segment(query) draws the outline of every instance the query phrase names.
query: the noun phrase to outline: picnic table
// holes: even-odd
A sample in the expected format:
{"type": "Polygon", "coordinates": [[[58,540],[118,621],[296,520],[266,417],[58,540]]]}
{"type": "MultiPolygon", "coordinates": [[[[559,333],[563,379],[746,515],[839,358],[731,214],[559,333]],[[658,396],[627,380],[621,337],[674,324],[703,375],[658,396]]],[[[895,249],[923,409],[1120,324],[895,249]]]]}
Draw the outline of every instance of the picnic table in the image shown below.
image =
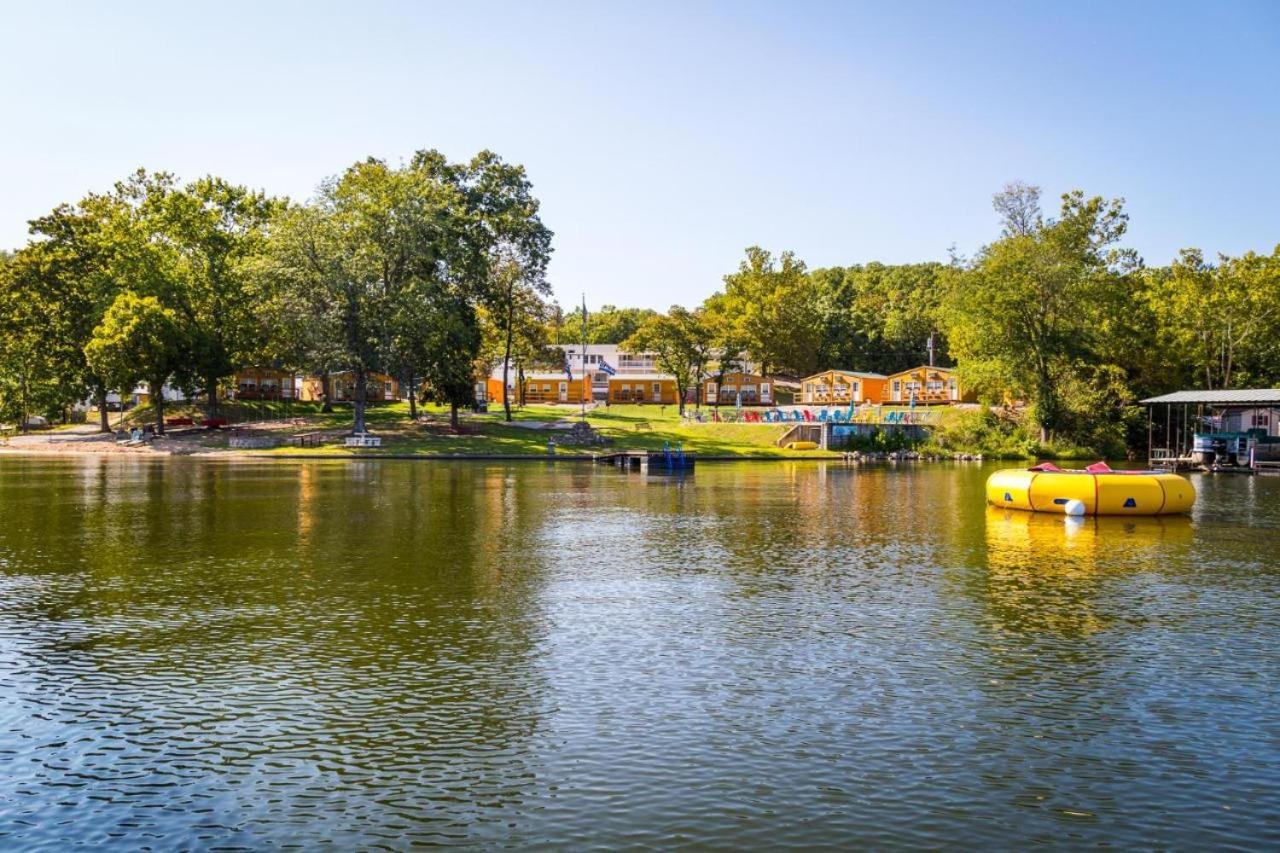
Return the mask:
{"type": "Polygon", "coordinates": [[[217,417],[208,417],[201,420],[201,425],[207,429],[217,429],[225,427],[229,425],[229,421],[225,418],[217,417]]]}
{"type": "Polygon", "coordinates": [[[324,433],[316,431],[298,434],[291,437],[290,442],[296,446],[301,447],[314,447],[319,446],[324,443],[326,437],[324,433]]]}
{"type": "Polygon", "coordinates": [[[165,424],[167,427],[188,426],[193,426],[195,422],[191,417],[169,417],[165,419],[165,424]]]}
{"type": "Polygon", "coordinates": [[[651,431],[653,427],[649,421],[640,421],[635,423],[633,427],[635,431],[640,431],[644,430],[651,431]]]}

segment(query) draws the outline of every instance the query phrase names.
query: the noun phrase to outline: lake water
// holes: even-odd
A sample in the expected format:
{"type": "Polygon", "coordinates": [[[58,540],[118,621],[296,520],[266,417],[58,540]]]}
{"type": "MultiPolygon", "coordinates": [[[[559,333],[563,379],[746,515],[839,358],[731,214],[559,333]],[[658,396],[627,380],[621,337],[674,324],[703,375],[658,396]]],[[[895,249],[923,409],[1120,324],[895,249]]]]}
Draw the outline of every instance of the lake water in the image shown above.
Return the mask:
{"type": "Polygon", "coordinates": [[[1200,499],[1192,518],[1066,521],[985,509],[981,489],[990,465],[852,469],[833,463],[706,464],[684,481],[572,465],[415,462],[260,464],[174,460],[0,458],[0,848],[97,844],[158,849],[329,843],[344,849],[435,843],[532,846],[767,847],[992,845],[1273,846],[1280,841],[1280,478],[1197,477],[1200,499]]]}

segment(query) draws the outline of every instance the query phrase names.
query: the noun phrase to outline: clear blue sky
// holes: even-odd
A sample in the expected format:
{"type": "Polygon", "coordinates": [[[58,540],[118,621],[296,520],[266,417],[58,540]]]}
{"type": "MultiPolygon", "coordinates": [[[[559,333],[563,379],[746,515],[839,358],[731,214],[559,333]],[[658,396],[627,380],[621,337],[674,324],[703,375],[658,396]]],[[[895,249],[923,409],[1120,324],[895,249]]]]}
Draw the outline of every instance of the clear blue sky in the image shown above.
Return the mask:
{"type": "Polygon", "coordinates": [[[3,130],[0,134],[0,246],[20,245],[29,218],[144,166],[192,177],[209,172],[295,198],[307,198],[319,180],[368,155],[398,160],[425,146],[462,159],[485,147],[527,167],[556,238],[552,277],[560,301],[641,305],[695,304],[716,289],[749,244],[796,251],[810,266],[943,259],[950,244],[968,254],[996,234],[989,196],[1009,179],[1038,183],[1051,200],[1067,189],[1127,198],[1132,220],[1129,242],[1151,263],[1165,263],[1184,245],[1216,252],[1269,251],[1280,239],[1280,2],[1249,3],[657,3],[618,3],[20,3],[3,10],[3,130]]]}

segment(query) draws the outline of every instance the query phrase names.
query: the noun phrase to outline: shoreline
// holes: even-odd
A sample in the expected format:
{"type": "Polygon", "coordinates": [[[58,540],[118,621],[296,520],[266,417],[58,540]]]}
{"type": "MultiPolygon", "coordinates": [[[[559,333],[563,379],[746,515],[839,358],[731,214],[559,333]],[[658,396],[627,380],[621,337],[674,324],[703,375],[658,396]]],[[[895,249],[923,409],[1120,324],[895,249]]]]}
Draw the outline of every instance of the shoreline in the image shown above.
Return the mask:
{"type": "MultiPolygon", "coordinates": [[[[344,462],[389,461],[447,462],[454,461],[491,462],[557,462],[592,463],[600,461],[598,455],[582,454],[420,454],[390,453],[368,454],[276,453],[236,450],[219,450],[176,453],[135,448],[85,449],[50,449],[46,447],[0,447],[0,457],[96,457],[100,458],[123,457],[151,459],[196,459],[208,461],[223,459],[239,461],[340,461],[344,462]]],[[[833,453],[829,455],[778,455],[766,454],[732,455],[723,454],[696,456],[697,462],[763,462],[778,461],[847,462],[843,456],[833,453]]]]}

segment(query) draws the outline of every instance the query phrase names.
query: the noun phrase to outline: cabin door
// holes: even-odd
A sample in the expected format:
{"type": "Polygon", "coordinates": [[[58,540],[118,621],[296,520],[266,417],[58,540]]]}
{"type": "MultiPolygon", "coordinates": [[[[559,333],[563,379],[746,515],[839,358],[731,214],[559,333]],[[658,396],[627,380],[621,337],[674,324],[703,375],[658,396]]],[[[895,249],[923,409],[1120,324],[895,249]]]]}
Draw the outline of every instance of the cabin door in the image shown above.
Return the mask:
{"type": "Polygon", "coordinates": [[[568,402],[568,383],[562,380],[559,384],[559,398],[560,402],[568,402]]]}

